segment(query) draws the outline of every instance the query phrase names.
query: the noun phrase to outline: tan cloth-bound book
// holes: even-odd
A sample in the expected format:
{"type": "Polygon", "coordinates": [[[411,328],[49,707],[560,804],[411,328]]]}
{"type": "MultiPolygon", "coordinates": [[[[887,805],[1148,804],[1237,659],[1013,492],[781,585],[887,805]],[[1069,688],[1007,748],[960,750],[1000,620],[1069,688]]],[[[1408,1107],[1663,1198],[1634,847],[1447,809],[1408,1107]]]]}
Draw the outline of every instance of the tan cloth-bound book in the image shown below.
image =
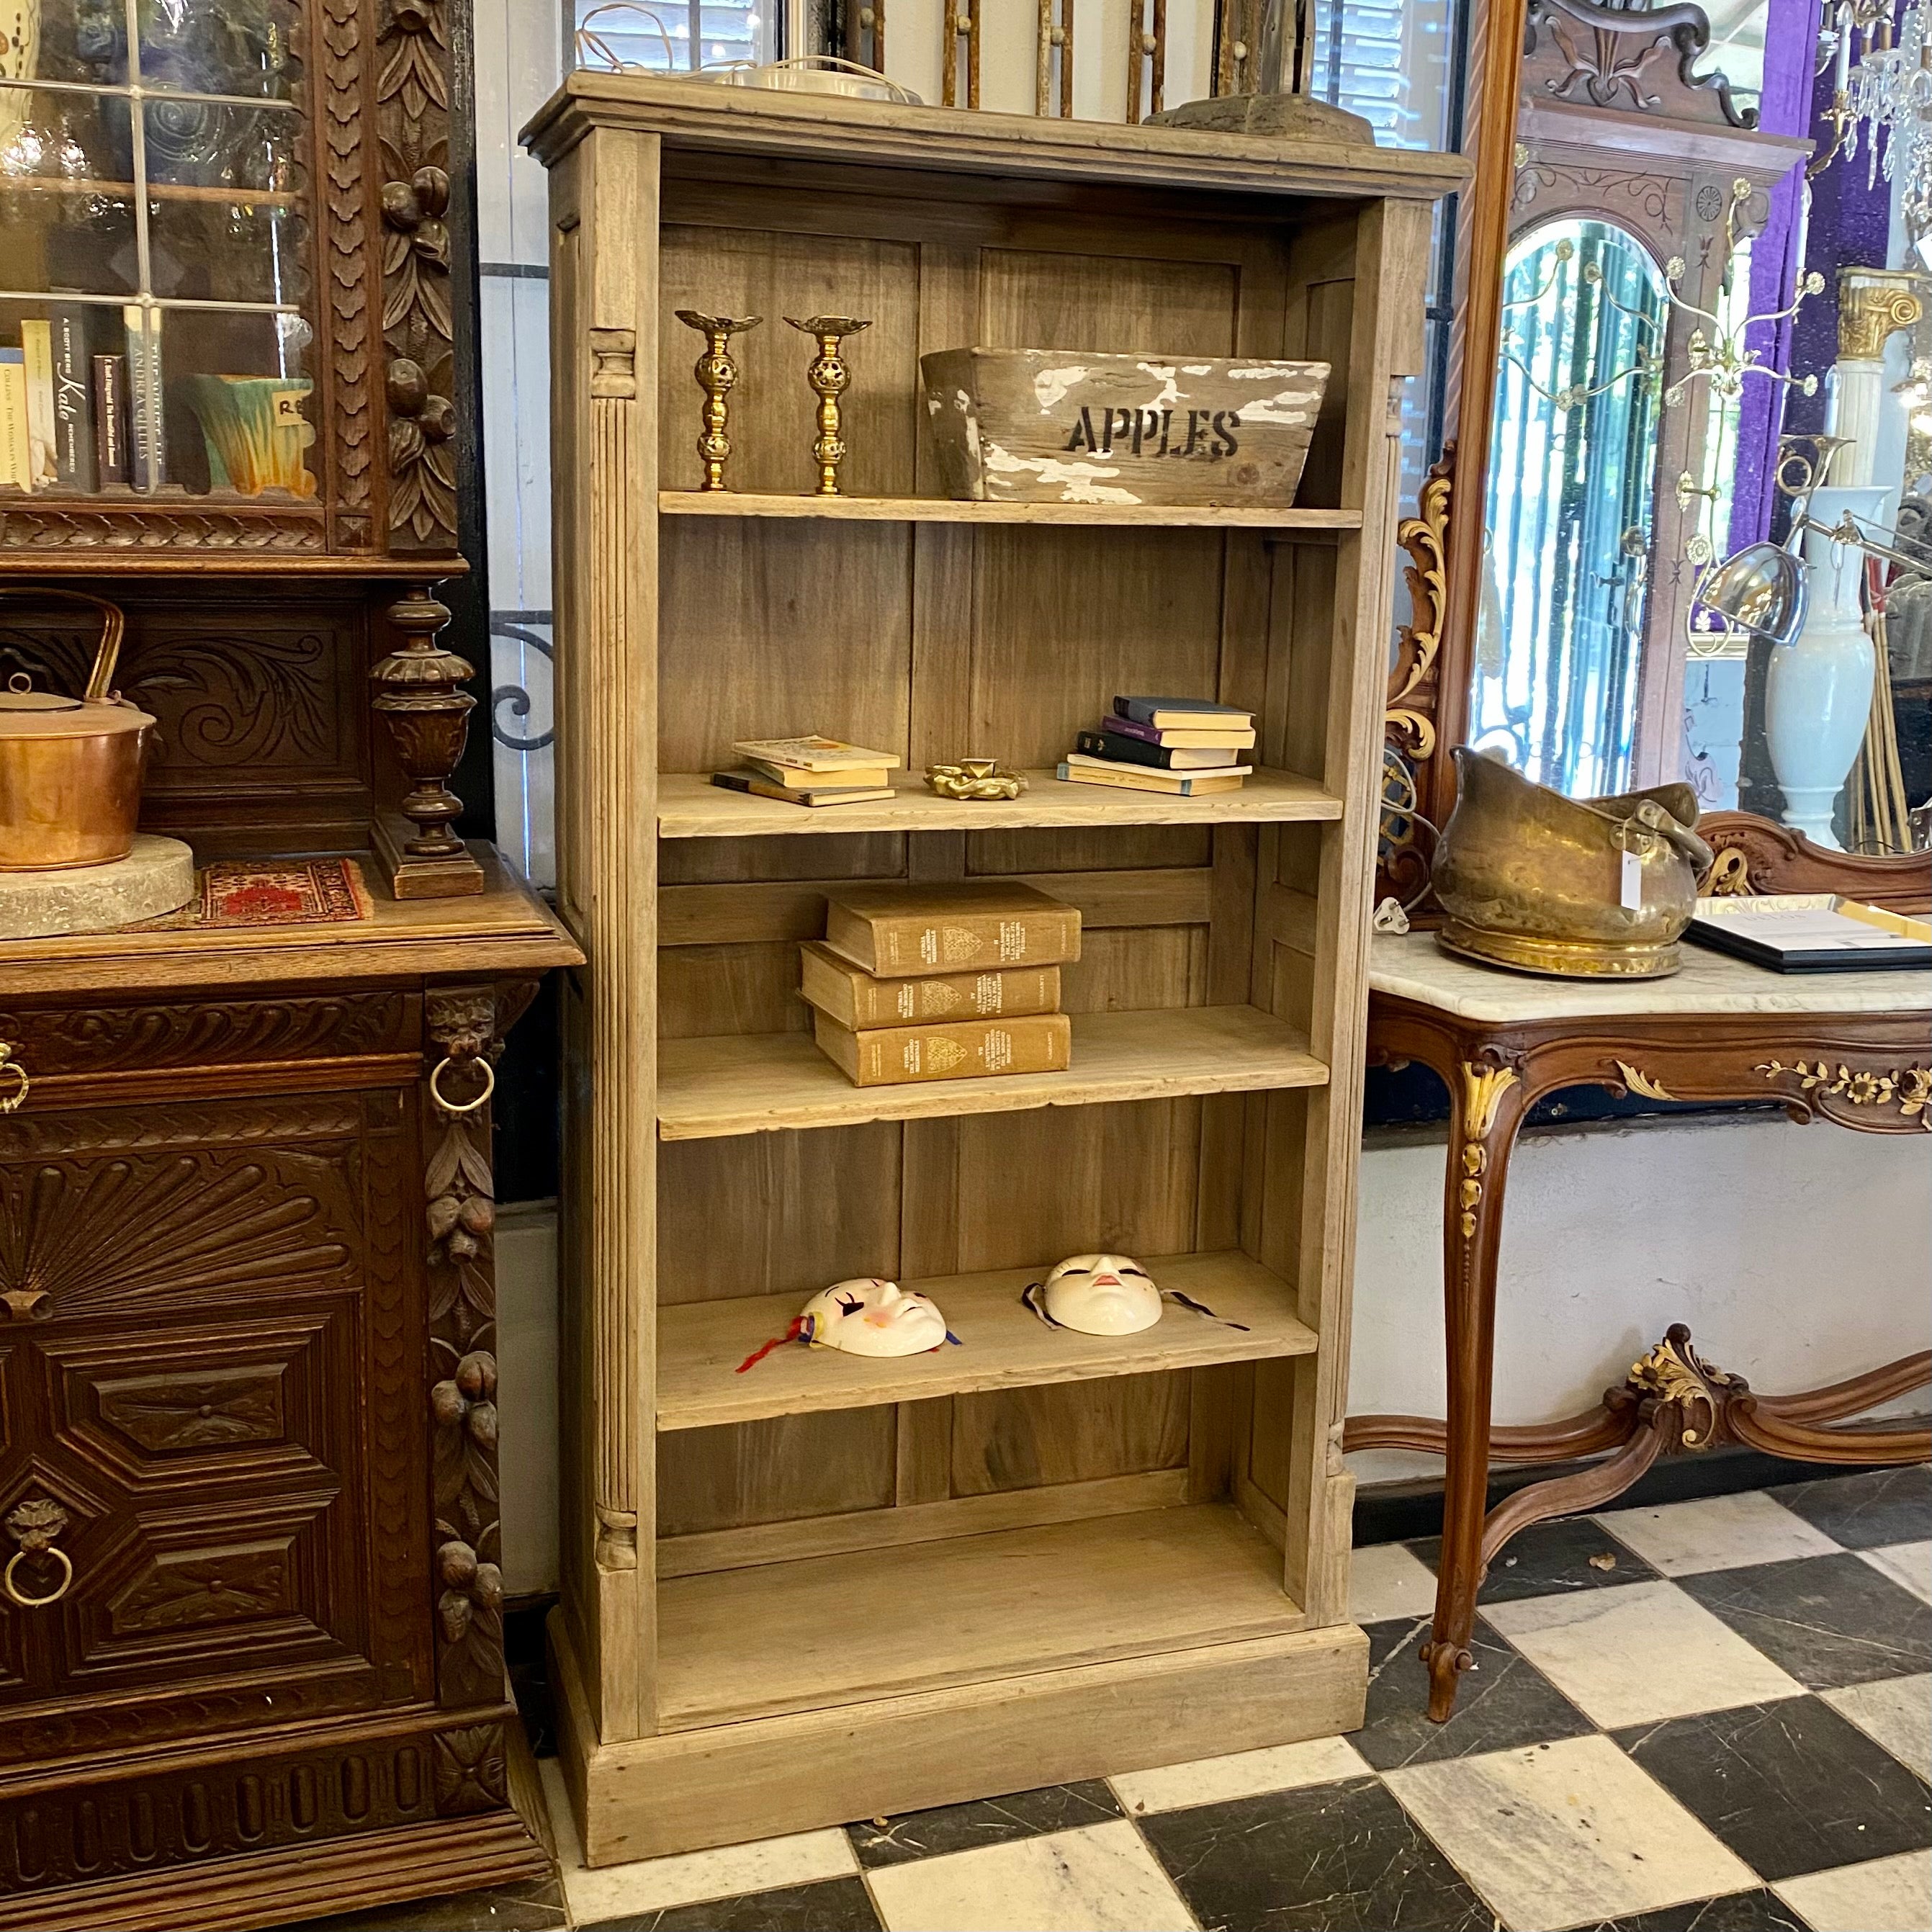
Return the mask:
{"type": "Polygon", "coordinates": [[[1064,1070],[1070,1064],[1070,1021],[1060,1014],[854,1030],[814,1010],[816,1044],[860,1087],[1064,1070]]]}
{"type": "Polygon", "coordinates": [[[802,944],[802,994],[812,1005],[842,1025],[860,1030],[974,1018],[1017,1017],[1054,1012],[1059,1009],[1060,973],[1054,966],[889,980],[876,977],[850,964],[815,940],[802,944]]]}
{"type": "Polygon", "coordinates": [[[825,943],[834,952],[868,973],[887,979],[1060,964],[1079,958],[1078,910],[1034,889],[1010,881],[988,880],[930,884],[842,886],[828,895],[825,943]]]}

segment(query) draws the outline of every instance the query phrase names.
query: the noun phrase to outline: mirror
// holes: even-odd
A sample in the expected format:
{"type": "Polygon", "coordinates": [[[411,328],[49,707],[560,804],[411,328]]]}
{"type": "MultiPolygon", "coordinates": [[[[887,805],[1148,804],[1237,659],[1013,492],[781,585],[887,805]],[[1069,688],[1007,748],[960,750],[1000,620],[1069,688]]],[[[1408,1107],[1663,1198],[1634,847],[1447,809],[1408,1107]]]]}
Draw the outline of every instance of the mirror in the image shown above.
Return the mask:
{"type": "Polygon", "coordinates": [[[1574,796],[1616,793],[1630,783],[1647,609],[1658,462],[1661,380],[1668,304],[1663,269],[1634,234],[1602,220],[1568,218],[1544,222],[1522,236],[1507,254],[1502,297],[1501,350],[1488,470],[1487,571],[1478,619],[1468,738],[1533,779],[1574,796]]]}

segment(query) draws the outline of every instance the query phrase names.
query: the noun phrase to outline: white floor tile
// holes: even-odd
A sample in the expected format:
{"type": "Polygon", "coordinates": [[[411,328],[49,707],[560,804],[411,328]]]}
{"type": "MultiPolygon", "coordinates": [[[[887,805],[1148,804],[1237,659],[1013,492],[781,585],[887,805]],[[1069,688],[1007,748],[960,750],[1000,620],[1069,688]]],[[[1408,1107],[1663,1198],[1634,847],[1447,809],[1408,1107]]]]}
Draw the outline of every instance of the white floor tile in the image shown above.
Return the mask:
{"type": "Polygon", "coordinates": [[[1932,1783],[1932,1676],[1921,1675],[1854,1685],[1820,1694],[1826,1701],[1922,1778],[1932,1783]]]}
{"type": "Polygon", "coordinates": [[[1674,1584],[1662,1581],[1492,1605],[1484,1612],[1487,1619],[1596,1724],[1606,1729],[1801,1694],[1803,1687],[1674,1584]]]}
{"type": "Polygon", "coordinates": [[[1798,1516],[1762,1492],[1694,1500],[1657,1508],[1605,1512],[1593,1520],[1666,1576],[1678,1576],[1767,1562],[1838,1553],[1840,1546],[1798,1516]]]}
{"type": "Polygon", "coordinates": [[[1932,1852],[1922,1850],[1804,1876],[1775,1885],[1772,1889],[1816,1932],[1928,1932],[1932,1927],[1932,1852]]]}
{"type": "Polygon", "coordinates": [[[1401,1544],[1388,1544],[1358,1549],[1352,1553],[1350,1619],[1359,1624],[1432,1615],[1436,1588],[1436,1574],[1401,1544]]]}
{"type": "Polygon", "coordinates": [[[1336,1737],[1268,1748],[1154,1769],[1114,1775],[1109,1780],[1124,1808],[1135,1814],[1160,1812],[1372,1774],[1372,1768],[1347,1742],[1336,1737]]]}
{"type": "MultiPolygon", "coordinates": [[[[1400,1802],[1514,1932],[1544,1932],[1635,1916],[1674,1904],[1746,1888],[1757,1882],[1751,1870],[1608,1738],[1594,1736],[1392,1771],[1384,1780],[1400,1802]]],[[[1590,1593],[1606,1597],[1631,1594],[1619,1590],[1590,1593]]]]}
{"type": "Polygon", "coordinates": [[[850,1874],[858,1868],[844,1832],[831,1828],[740,1845],[592,1869],[585,1868],[562,1778],[554,1760],[544,1760],[538,1767],[556,1840],[561,1879],[573,1918],[580,1923],[657,1911],[684,1904],[850,1874]]]}
{"type": "Polygon", "coordinates": [[[1023,1928],[1023,1932],[1192,1932],[1196,1922],[1131,1823],[1124,1821],[1031,1838],[870,1871],[867,1880],[888,1932],[961,1932],[970,1928],[1023,1928]]]}
{"type": "Polygon", "coordinates": [[[1867,1562],[1923,1599],[1932,1602],[1932,1540],[1916,1543],[1862,1550],[1858,1552],[1867,1562]]]}

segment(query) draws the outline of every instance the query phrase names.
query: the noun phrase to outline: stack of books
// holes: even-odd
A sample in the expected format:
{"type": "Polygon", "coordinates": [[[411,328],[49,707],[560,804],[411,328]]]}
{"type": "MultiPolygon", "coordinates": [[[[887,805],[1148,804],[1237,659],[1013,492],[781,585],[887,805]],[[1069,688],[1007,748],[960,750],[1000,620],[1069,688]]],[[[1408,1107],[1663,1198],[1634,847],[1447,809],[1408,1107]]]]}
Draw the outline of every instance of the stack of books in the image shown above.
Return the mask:
{"type": "Polygon", "coordinates": [[[1058,776],[1065,782],[1184,796],[1204,796],[1238,790],[1253,767],[1243,755],[1251,753],[1256,736],[1252,712],[1201,700],[1157,696],[1116,696],[1112,712],[1094,730],[1078,733],[1075,748],[1058,766],[1058,776]]]}
{"type": "Polygon", "coordinates": [[[902,763],[896,753],[874,750],[815,734],[793,738],[734,742],[733,748],[743,762],[738,770],[712,774],[711,782],[718,787],[808,807],[887,800],[893,796],[889,773],[902,763]]]}
{"type": "Polygon", "coordinates": [[[1060,965],[1080,956],[1079,910],[1025,886],[995,880],[928,885],[850,885],[829,893],[825,939],[802,945],[802,994],[812,1007],[815,1043],[858,1087],[1064,1070],[1070,1064],[1070,1022],[1060,1010],[1060,965]]]}

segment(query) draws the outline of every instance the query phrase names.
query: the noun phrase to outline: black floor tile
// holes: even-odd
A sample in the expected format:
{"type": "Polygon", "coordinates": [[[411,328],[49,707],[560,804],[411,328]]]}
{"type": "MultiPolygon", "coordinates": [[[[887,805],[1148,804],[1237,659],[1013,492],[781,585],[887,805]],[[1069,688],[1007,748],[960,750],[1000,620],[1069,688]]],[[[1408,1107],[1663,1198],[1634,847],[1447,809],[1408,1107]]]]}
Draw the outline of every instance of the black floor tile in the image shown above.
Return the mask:
{"type": "Polygon", "coordinates": [[[1804,1922],[1768,1890],[1762,1888],[1672,1906],[1625,1919],[1604,1922],[1583,1932],[1809,1932],[1804,1922]]]}
{"type": "Polygon", "coordinates": [[[562,1888],[555,1874],[548,1878],[334,1916],[277,1928],[277,1932],[557,1932],[569,1923],[562,1888]]]}
{"type": "Polygon", "coordinates": [[[1224,1932],[1492,1932],[1493,1916],[1379,1782],[1360,1779],[1142,1817],[1138,1825],[1203,1928],[1224,1932]]]}
{"type": "Polygon", "coordinates": [[[1587,1718],[1479,1618],[1473,1634],[1474,1667],[1464,1673],[1454,1713],[1447,1724],[1432,1724],[1426,1714],[1430,1680],[1418,1654],[1430,1630],[1430,1619],[1396,1619],[1366,1627],[1371,1649],[1366,1724],[1348,1740],[1378,1771],[1587,1735],[1593,1728],[1587,1718]]]}
{"type": "Polygon", "coordinates": [[[587,1923],[580,1932],[880,1932],[879,1922],[862,1881],[848,1876],[587,1923]]]}
{"type": "Polygon", "coordinates": [[[864,1822],[847,1827],[848,1838],[862,1867],[876,1868],[1072,1828],[1105,1823],[1124,1815],[1108,1786],[1102,1780],[1037,1789],[1002,1797],[897,1815],[880,1824],[864,1822]]]}
{"type": "Polygon", "coordinates": [[[1768,1494],[1846,1548],[1870,1548],[1932,1538],[1932,1466],[1917,1466],[1784,1486],[1770,1490],[1768,1494]]]}
{"type": "MultiPolygon", "coordinates": [[[[1510,1540],[1492,1564],[1479,1596],[1484,1603],[1499,1602],[1655,1580],[1659,1574],[1588,1518],[1574,1517],[1534,1525],[1510,1540]]],[[[1438,1562],[1441,1538],[1414,1540],[1407,1546],[1433,1570],[1438,1562]]]]}
{"type": "Polygon", "coordinates": [[[1850,1552],[1682,1576],[1676,1583],[1791,1675],[1812,1689],[1828,1688],[1922,1672],[1932,1667],[1932,1606],[1850,1552]]]}
{"type": "Polygon", "coordinates": [[[1809,1696],[1706,1713],[1613,1733],[1625,1751],[1763,1878],[1773,1881],[1932,1846],[1932,1790],[1828,1705],[1809,1696]]]}

